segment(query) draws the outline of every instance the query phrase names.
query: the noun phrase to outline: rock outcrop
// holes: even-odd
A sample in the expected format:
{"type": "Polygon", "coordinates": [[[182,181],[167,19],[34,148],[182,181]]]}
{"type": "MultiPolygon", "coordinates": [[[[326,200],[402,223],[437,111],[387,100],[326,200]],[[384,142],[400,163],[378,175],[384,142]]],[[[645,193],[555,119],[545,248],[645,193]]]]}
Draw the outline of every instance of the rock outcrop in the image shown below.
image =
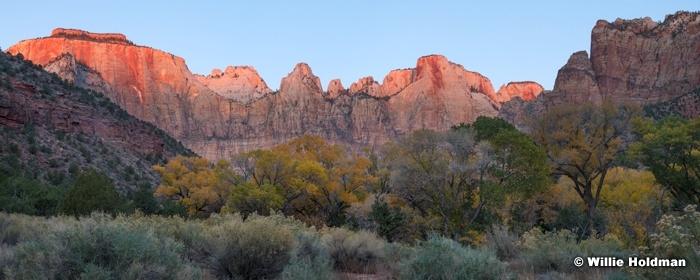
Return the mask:
{"type": "Polygon", "coordinates": [[[348,91],[349,94],[355,94],[362,93],[377,97],[384,97],[383,89],[381,85],[375,81],[372,76],[368,76],[360,79],[356,82],[351,85],[348,91]]]}
{"type": "Polygon", "coordinates": [[[329,82],[329,84],[327,88],[327,93],[329,98],[334,99],[340,96],[341,95],[347,94],[347,90],[344,88],[340,79],[334,79],[329,82]]]}
{"type": "Polygon", "coordinates": [[[111,34],[102,36],[82,31],[73,36],[59,31],[56,36],[22,41],[8,49],[11,54],[22,53],[24,57],[77,84],[102,92],[132,115],[156,125],[199,154],[213,160],[228,157],[237,152],[258,148],[267,148],[307,133],[320,135],[331,142],[345,144],[357,148],[396,139],[418,129],[448,130],[453,125],[473,122],[479,115],[495,116],[499,107],[492,84],[487,78],[448,61],[444,56],[434,55],[419,58],[415,69],[395,70],[390,72],[380,85],[370,77],[362,79],[347,91],[339,81],[330,83],[326,93],[307,63],[299,63],[289,75],[282,80],[278,92],[271,92],[264,82],[251,67],[229,67],[225,71],[215,70],[207,77],[192,74],[186,67],[184,59],[165,52],[132,44],[125,38],[111,34]]]}
{"type": "Polygon", "coordinates": [[[591,102],[598,103],[602,102],[602,96],[596,78],[596,74],[593,69],[587,53],[584,50],[571,55],[567,62],[558,72],[554,87],[551,93],[544,96],[548,104],[555,105],[565,103],[570,103],[581,104],[587,102],[591,102]]]}

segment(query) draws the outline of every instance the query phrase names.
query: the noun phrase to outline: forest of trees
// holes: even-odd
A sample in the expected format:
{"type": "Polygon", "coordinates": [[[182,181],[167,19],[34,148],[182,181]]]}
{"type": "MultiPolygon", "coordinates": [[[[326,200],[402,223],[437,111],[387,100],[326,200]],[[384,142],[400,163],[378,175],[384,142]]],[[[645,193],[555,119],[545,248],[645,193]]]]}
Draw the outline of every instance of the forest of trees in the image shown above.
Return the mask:
{"type": "MultiPolygon", "coordinates": [[[[657,121],[643,117],[641,108],[604,103],[600,105],[558,106],[532,117],[521,131],[499,118],[479,117],[474,123],[458,125],[445,132],[421,130],[379,147],[356,150],[328,143],[318,136],[306,135],[270,149],[252,150],[214,163],[199,157],[178,156],[152,167],[162,176],[162,183],[151,191],[142,188],[129,199],[120,197],[107,177],[93,169],[83,171],[60,199],[54,199],[55,213],[81,217],[31,218],[8,213],[54,213],[23,211],[21,207],[0,209],[0,276],[10,279],[33,275],[39,278],[108,277],[161,278],[168,269],[175,269],[192,278],[252,279],[282,277],[286,279],[325,279],[337,276],[334,272],[383,273],[409,279],[424,279],[430,276],[440,279],[503,279],[522,275],[545,275],[551,279],[574,277],[605,279],[653,278],[696,279],[700,272],[700,179],[700,118],[689,120],[671,116],[657,121]],[[683,268],[654,269],[632,268],[584,270],[573,265],[574,256],[612,256],[623,258],[631,255],[685,259],[689,265],[683,268]],[[71,245],[57,246],[62,242],[71,242],[93,231],[117,240],[105,244],[91,240],[114,255],[99,256],[71,245]],[[119,253],[120,239],[136,240],[138,250],[164,250],[172,254],[158,259],[119,253]],[[123,266],[99,259],[122,259],[137,258],[123,266]],[[48,229],[53,237],[41,236],[33,227],[48,229]],[[75,260],[52,260],[63,254],[71,255],[75,260]],[[108,214],[89,214],[97,210],[108,214]]],[[[9,200],[23,182],[7,173],[0,182],[0,205],[12,205],[9,200]]]]}

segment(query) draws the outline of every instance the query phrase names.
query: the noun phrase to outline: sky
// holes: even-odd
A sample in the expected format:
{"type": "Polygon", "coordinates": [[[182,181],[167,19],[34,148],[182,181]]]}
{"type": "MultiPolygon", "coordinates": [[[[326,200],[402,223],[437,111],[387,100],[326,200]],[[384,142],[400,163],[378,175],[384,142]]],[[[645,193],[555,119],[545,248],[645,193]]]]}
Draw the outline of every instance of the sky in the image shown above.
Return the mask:
{"type": "Polygon", "coordinates": [[[0,5],[4,11],[0,21],[0,47],[4,50],[21,40],[49,36],[54,27],[72,28],[101,33],[121,33],[136,44],[159,49],[184,58],[191,72],[207,75],[215,68],[224,69],[228,66],[248,65],[254,67],[273,90],[278,89],[282,78],[288,75],[297,63],[306,62],[321,80],[324,90],[331,79],[340,78],[346,88],[362,77],[371,76],[380,82],[392,69],[413,68],[419,56],[440,54],[472,71],[479,72],[490,79],[496,90],[500,85],[513,81],[535,81],[552,90],[557,72],[575,51],[590,50],[590,32],[598,19],[613,21],[617,18],[628,19],[650,17],[656,21],[663,21],[665,15],[681,10],[698,11],[700,7],[698,0],[572,1],[551,0],[515,1],[215,1],[37,1],[4,1],[0,5]]]}

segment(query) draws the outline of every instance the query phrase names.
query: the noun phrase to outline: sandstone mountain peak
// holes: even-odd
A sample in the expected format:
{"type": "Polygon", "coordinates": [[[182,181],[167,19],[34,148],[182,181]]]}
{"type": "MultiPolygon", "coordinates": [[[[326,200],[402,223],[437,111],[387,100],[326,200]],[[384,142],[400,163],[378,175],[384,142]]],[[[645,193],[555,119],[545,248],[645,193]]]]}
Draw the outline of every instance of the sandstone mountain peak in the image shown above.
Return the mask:
{"type": "Polygon", "coordinates": [[[296,64],[291,74],[293,74],[303,76],[313,76],[312,70],[310,66],[306,63],[302,62],[296,64]]]}
{"type": "Polygon", "coordinates": [[[413,79],[415,81],[423,79],[429,79],[433,87],[433,91],[438,90],[444,87],[446,82],[450,83],[460,81],[468,86],[467,90],[474,92],[479,92],[484,94],[494,101],[499,102],[495,94],[494,88],[489,79],[476,72],[468,71],[461,65],[448,61],[446,57],[441,55],[429,55],[419,58],[417,62],[413,79]]]}
{"type": "Polygon", "coordinates": [[[183,59],[156,49],[134,45],[104,43],[105,40],[126,39],[121,37],[95,37],[90,33],[59,31],[56,36],[22,41],[7,50],[13,54],[22,53],[24,57],[79,85],[103,92],[132,115],[154,124],[171,134],[197,153],[210,159],[228,158],[236,152],[269,147],[307,133],[320,135],[334,143],[342,143],[357,147],[392,140],[418,129],[446,130],[455,125],[472,122],[479,116],[495,116],[499,107],[492,84],[486,77],[449,61],[443,55],[430,55],[418,58],[415,68],[394,70],[386,75],[381,84],[371,76],[361,78],[346,90],[340,80],[332,80],[328,85],[328,91],[324,93],[320,80],[306,63],[300,63],[281,81],[278,93],[273,94],[256,70],[249,66],[230,66],[223,69],[214,69],[207,76],[191,74],[183,59]]]}
{"type": "Polygon", "coordinates": [[[649,17],[628,20],[619,18],[612,22],[601,20],[597,22],[593,30],[604,29],[613,29],[624,32],[628,32],[645,37],[659,37],[676,34],[680,32],[684,32],[697,33],[700,25],[700,12],[695,12],[680,11],[673,14],[667,15],[663,22],[656,22],[649,17]]]}
{"type": "Polygon", "coordinates": [[[280,86],[280,92],[296,92],[294,93],[305,92],[322,93],[323,89],[320,82],[320,78],[314,75],[310,66],[306,63],[300,62],[295,67],[291,73],[286,77],[282,79],[280,86]]]}
{"type": "Polygon", "coordinates": [[[549,96],[550,100],[554,96],[553,103],[571,103],[580,104],[586,102],[601,102],[602,98],[601,93],[596,80],[596,74],[593,69],[588,53],[585,51],[580,51],[571,55],[567,62],[558,72],[553,91],[553,96],[549,96]]]}
{"type": "Polygon", "coordinates": [[[213,69],[212,70],[210,76],[213,77],[221,77],[219,76],[223,75],[223,71],[217,68],[213,69]]]}
{"type": "Polygon", "coordinates": [[[353,94],[364,93],[372,96],[383,97],[383,92],[382,87],[376,82],[372,76],[368,76],[359,79],[359,80],[351,85],[348,91],[349,94],[353,94]]]}
{"type": "Polygon", "coordinates": [[[250,102],[272,92],[268,87],[265,82],[254,68],[250,66],[228,66],[223,72],[219,69],[213,69],[211,75],[205,77],[195,74],[195,78],[206,87],[216,93],[228,99],[245,103],[250,102]]]}
{"type": "Polygon", "coordinates": [[[340,79],[334,79],[329,82],[329,84],[327,88],[328,97],[332,99],[334,99],[340,96],[340,95],[347,94],[347,90],[344,88],[340,79]]]}
{"type": "Polygon", "coordinates": [[[544,88],[539,84],[535,82],[529,81],[522,81],[520,82],[511,82],[507,84],[502,85],[496,93],[496,97],[497,96],[504,102],[516,97],[519,97],[525,101],[531,101],[535,99],[538,95],[544,91],[544,88]]]}
{"type": "MultiPolygon", "coordinates": [[[[530,111],[537,111],[550,106],[565,103],[580,104],[586,102],[600,103],[604,98],[619,104],[631,102],[646,106],[669,102],[691,93],[700,87],[700,13],[682,11],[665,17],[664,22],[654,22],[650,17],[628,20],[618,19],[612,22],[598,20],[591,32],[590,58],[586,51],[575,52],[559,71],[552,91],[539,95],[534,102],[526,104],[516,100],[503,105],[499,115],[518,123],[525,117],[517,112],[530,111]]],[[[686,108],[699,107],[697,98],[687,98],[686,108]]]]}
{"type": "Polygon", "coordinates": [[[93,33],[77,29],[73,29],[55,28],[52,32],[50,37],[59,38],[64,38],[85,40],[101,42],[117,43],[121,43],[132,44],[126,37],[125,35],[117,33],[93,33]]]}

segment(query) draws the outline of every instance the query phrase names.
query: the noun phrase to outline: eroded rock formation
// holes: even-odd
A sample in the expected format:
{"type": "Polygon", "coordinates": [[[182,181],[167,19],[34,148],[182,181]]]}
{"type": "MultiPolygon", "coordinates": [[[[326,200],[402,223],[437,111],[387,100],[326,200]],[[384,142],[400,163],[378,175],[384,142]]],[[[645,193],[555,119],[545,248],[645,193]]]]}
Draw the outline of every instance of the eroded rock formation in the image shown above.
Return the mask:
{"type": "Polygon", "coordinates": [[[211,159],[226,158],[240,151],[268,147],[308,133],[320,135],[332,142],[358,147],[392,140],[418,129],[445,130],[456,124],[473,122],[479,115],[496,116],[498,106],[493,87],[488,79],[459,65],[449,62],[444,56],[434,55],[419,58],[415,69],[396,70],[389,73],[381,85],[372,78],[361,79],[346,91],[339,80],[331,82],[326,93],[307,63],[299,63],[289,75],[283,79],[277,92],[272,92],[252,67],[229,67],[225,71],[215,70],[208,76],[193,75],[187,68],[184,59],[162,51],[131,44],[126,37],[94,34],[82,31],[55,31],[55,36],[23,41],[9,48],[10,54],[22,53],[24,57],[79,85],[103,92],[132,115],[156,125],[169,133],[199,154],[211,159]]]}

